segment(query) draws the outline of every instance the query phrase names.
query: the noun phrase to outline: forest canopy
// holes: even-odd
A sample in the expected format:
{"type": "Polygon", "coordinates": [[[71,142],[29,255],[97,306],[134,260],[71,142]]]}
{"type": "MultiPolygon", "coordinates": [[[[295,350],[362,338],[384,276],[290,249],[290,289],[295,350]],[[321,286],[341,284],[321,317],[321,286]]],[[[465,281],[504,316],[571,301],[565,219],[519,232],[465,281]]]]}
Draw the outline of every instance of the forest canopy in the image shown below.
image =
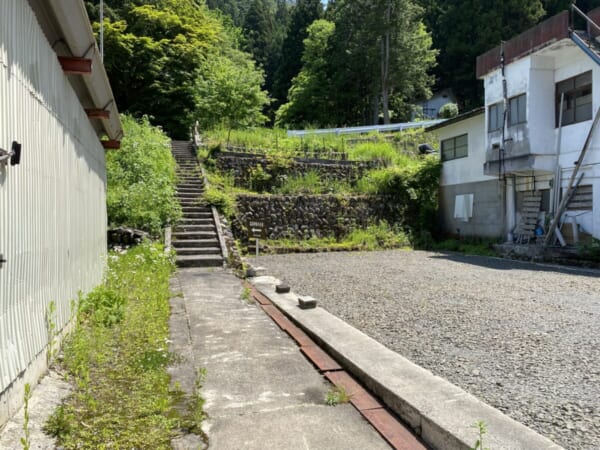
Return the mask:
{"type": "MultiPolygon", "coordinates": [[[[570,6],[572,0],[510,0],[499,2],[484,0],[256,0],[104,0],[105,63],[120,110],[138,117],[146,114],[153,124],[160,125],[173,137],[185,138],[190,127],[197,119],[203,127],[225,126],[230,128],[268,124],[317,127],[372,124],[408,120],[415,115],[413,104],[436,90],[452,88],[462,112],[483,103],[483,84],[475,78],[475,61],[477,56],[570,6]]],[[[95,31],[99,30],[99,1],[86,1],[95,31]]],[[[600,6],[600,0],[579,0],[576,5],[584,11],[600,6]]]]}

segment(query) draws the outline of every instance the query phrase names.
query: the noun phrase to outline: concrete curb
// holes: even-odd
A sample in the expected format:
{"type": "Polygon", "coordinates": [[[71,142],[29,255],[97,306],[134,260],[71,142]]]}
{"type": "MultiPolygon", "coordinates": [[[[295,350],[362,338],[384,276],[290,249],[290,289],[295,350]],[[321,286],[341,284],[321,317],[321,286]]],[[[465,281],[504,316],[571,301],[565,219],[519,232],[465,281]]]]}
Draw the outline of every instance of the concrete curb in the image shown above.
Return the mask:
{"type": "Polygon", "coordinates": [[[470,450],[478,438],[478,431],[471,426],[480,420],[486,423],[488,432],[485,436],[485,446],[495,449],[560,450],[560,446],[481,401],[472,395],[404,358],[321,308],[303,310],[298,307],[298,300],[296,294],[275,294],[275,287],[280,281],[272,277],[260,276],[250,280],[257,290],[269,299],[345,368],[376,395],[394,412],[410,426],[425,443],[435,449],[446,450],[470,450]]]}

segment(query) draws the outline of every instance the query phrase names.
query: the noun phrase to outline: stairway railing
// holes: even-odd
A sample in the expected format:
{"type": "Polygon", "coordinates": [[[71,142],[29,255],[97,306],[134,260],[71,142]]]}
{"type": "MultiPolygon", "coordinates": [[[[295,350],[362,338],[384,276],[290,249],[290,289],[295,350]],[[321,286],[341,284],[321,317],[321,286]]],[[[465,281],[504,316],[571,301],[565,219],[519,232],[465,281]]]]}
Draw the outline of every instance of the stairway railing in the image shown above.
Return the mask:
{"type": "Polygon", "coordinates": [[[576,6],[573,4],[570,9],[571,16],[570,19],[570,29],[571,33],[575,33],[576,27],[575,22],[577,18],[584,19],[586,26],[585,33],[586,31],[586,38],[582,40],[584,40],[590,49],[594,46],[595,38],[596,37],[600,36],[600,25],[596,24],[593,20],[576,6]]]}

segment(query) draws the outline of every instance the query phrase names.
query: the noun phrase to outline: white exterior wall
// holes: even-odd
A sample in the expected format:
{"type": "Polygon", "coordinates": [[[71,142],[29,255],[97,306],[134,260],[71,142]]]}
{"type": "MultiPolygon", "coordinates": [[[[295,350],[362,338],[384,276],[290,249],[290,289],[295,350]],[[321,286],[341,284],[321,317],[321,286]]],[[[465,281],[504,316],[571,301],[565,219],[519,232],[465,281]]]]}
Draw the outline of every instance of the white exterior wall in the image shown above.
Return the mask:
{"type": "Polygon", "coordinates": [[[483,175],[483,168],[485,161],[485,114],[478,115],[450,125],[439,128],[436,132],[440,141],[440,154],[441,152],[441,141],[462,135],[468,134],[468,156],[444,162],[441,177],[441,186],[471,183],[495,179],[492,177],[483,175]]]}
{"type": "MultiPolygon", "coordinates": [[[[566,188],[575,163],[579,156],[592,123],[591,120],[562,127],[559,155],[556,159],[558,130],[555,126],[555,85],[559,82],[591,70],[593,82],[593,108],[594,114],[600,107],[600,67],[571,41],[566,40],[518,60],[506,66],[508,98],[527,92],[527,124],[522,130],[517,127],[508,127],[508,137],[517,141],[528,138],[531,154],[540,155],[548,155],[549,159],[539,160],[534,168],[545,172],[545,178],[554,171],[555,163],[561,164],[562,172],[562,187],[566,188]]],[[[596,129],[592,142],[580,171],[585,173],[582,184],[593,184],[594,200],[593,211],[567,212],[566,215],[577,216],[577,221],[583,230],[600,239],[600,129],[596,129]]],[[[499,140],[497,134],[492,136],[487,133],[489,106],[502,100],[502,80],[499,68],[484,77],[486,116],[485,129],[486,149],[499,140]]],[[[538,181],[544,178],[543,172],[537,172],[538,181]]]]}
{"type": "Polygon", "coordinates": [[[21,165],[0,168],[0,251],[8,261],[0,271],[0,426],[8,408],[6,398],[13,384],[44,351],[48,343],[48,331],[45,317],[51,301],[56,304],[56,312],[53,321],[60,331],[71,318],[71,301],[77,299],[79,291],[86,292],[101,282],[106,256],[106,187],[104,151],[76,95],[60,67],[57,57],[41,30],[26,0],[1,0],[0,5],[0,148],[9,149],[13,140],[22,144],[21,165]]]}
{"type": "MultiPolygon", "coordinates": [[[[580,170],[585,174],[581,184],[593,186],[593,211],[567,211],[564,216],[573,216],[577,218],[577,222],[584,231],[600,239],[600,126],[598,126],[594,133],[592,141],[580,170]]],[[[592,92],[593,102],[592,109],[594,113],[600,108],[600,66],[596,65],[579,47],[563,53],[562,58],[556,58],[555,80],[558,82],[588,71],[592,69],[592,92]]],[[[579,157],[592,123],[592,120],[563,127],[559,159],[559,163],[562,169],[562,186],[565,190],[574,168],[574,163],[579,157]]]]}

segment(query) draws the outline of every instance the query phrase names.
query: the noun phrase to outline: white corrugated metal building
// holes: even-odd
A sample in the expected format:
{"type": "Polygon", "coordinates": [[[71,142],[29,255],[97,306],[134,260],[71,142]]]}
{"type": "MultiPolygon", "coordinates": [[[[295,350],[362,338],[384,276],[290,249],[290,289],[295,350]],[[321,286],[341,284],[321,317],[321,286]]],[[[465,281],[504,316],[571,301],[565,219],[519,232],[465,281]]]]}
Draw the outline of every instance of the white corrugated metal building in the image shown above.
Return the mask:
{"type": "Polygon", "coordinates": [[[22,402],[24,383],[35,384],[45,370],[50,321],[60,331],[70,322],[72,301],[101,282],[106,259],[106,192],[105,149],[116,145],[122,134],[119,116],[82,0],[0,0],[0,150],[0,196],[0,304],[0,427],[22,402]],[[5,154],[21,147],[19,163],[5,154]],[[51,302],[57,311],[48,318],[51,302]]]}

